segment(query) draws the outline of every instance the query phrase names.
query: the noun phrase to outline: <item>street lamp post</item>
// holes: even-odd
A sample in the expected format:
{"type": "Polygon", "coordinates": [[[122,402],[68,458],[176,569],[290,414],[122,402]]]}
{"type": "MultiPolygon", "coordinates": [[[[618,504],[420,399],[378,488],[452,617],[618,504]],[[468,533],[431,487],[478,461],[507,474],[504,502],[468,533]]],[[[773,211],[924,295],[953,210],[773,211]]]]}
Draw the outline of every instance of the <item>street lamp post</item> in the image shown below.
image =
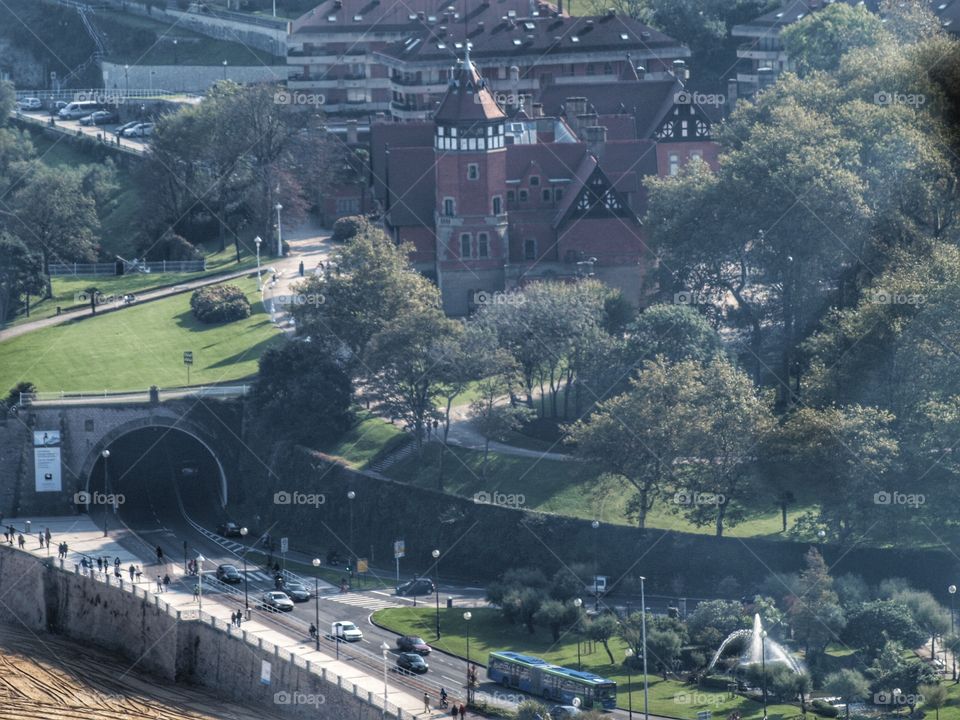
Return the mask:
{"type": "Polygon", "coordinates": [[[174,38],[172,41],[174,49],[174,65],[178,64],[178,39],[174,38]]]}
{"type": "Polygon", "coordinates": [[[356,497],[356,493],[350,489],[347,494],[349,509],[349,540],[350,544],[348,561],[351,568],[354,566],[353,561],[354,552],[353,551],[354,540],[353,525],[354,527],[353,518],[353,501],[356,497]]]}
{"type": "MultiPolygon", "coordinates": [[[[319,639],[320,635],[319,628],[320,621],[319,620],[319,576],[315,574],[315,625],[317,629],[315,640],[316,640],[316,650],[319,650],[319,639]]],[[[314,568],[318,570],[321,565],[321,561],[319,558],[315,558],[311,561],[314,568]]]]}
{"type": "Polygon", "coordinates": [[[197,555],[198,567],[198,610],[202,612],[202,564],[206,559],[200,554],[197,555]]]}
{"type": "Polygon", "coordinates": [[[472,618],[472,613],[469,611],[463,613],[463,617],[466,622],[466,639],[467,661],[467,700],[468,706],[472,701],[472,688],[471,679],[470,656],[470,621],[472,618]]]}
{"type": "Polygon", "coordinates": [[[277,256],[278,258],[283,256],[282,245],[282,236],[281,213],[283,207],[279,202],[274,206],[277,214],[277,256]]]}
{"type": "Polygon", "coordinates": [[[640,575],[641,586],[642,640],[644,687],[644,719],[649,720],[648,707],[648,688],[646,630],[646,616],[645,593],[645,577],[640,575]]]}
{"type": "MultiPolygon", "coordinates": [[[[244,588],[245,610],[245,616],[248,621],[250,617],[248,594],[247,561],[246,556],[247,551],[245,547],[242,558],[244,570],[244,588]]],[[[242,527],[240,531],[241,538],[245,538],[249,531],[247,527],[242,527]]]]}
{"type": "Polygon", "coordinates": [[[582,671],[581,654],[581,629],[580,625],[581,621],[580,612],[584,601],[580,598],[576,598],[573,602],[574,607],[576,608],[577,616],[577,642],[578,664],[578,671],[582,671]]]}
{"type": "Polygon", "coordinates": [[[436,612],[436,638],[439,640],[441,636],[440,624],[439,589],[439,561],[440,553],[439,549],[434,549],[431,554],[435,562],[435,580],[436,612]]]}
{"type": "Polygon", "coordinates": [[[767,630],[762,630],[760,634],[761,638],[761,669],[763,684],[762,690],[763,708],[763,720],[767,720],[767,679],[765,669],[765,641],[767,637],[767,630]]]}
{"type": "Polygon", "coordinates": [[[632,720],[632,678],[631,661],[634,654],[633,649],[627,648],[624,653],[625,655],[625,662],[628,678],[627,693],[628,691],[628,717],[632,720]]]}
{"type": "Polygon", "coordinates": [[[228,61],[223,59],[222,63],[223,69],[223,79],[225,82],[226,78],[226,70],[228,65],[228,61]]]}
{"type": "Polygon", "coordinates": [[[129,75],[128,77],[129,69],[129,65],[124,65],[125,79],[125,88],[127,97],[129,97],[129,75]]]}
{"type": "Polygon", "coordinates": [[[260,247],[263,240],[258,236],[254,238],[254,243],[256,248],[257,264],[258,291],[262,291],[261,269],[260,264],[260,247]]]}
{"type": "MultiPolygon", "coordinates": [[[[598,569],[598,541],[597,537],[598,533],[594,532],[594,583],[595,611],[599,613],[599,593],[598,584],[599,580],[597,575],[598,569]]],[[[599,530],[600,524],[598,520],[595,520],[590,524],[594,531],[599,530]]]]}
{"type": "Polygon", "coordinates": [[[104,493],[105,497],[104,508],[104,525],[103,536],[108,537],[108,509],[106,501],[106,497],[109,493],[109,484],[108,461],[110,456],[110,452],[107,448],[101,451],[104,464],[104,493]]]}
{"type": "Polygon", "coordinates": [[[955,617],[955,606],[954,597],[957,591],[957,585],[952,584],[947,588],[950,595],[951,607],[950,615],[951,619],[951,635],[952,675],[952,680],[957,681],[956,652],[955,617]]]}
{"type": "Polygon", "coordinates": [[[386,717],[386,709],[388,692],[387,675],[387,660],[390,647],[384,640],[381,645],[381,649],[383,657],[384,685],[384,699],[383,704],[382,717],[386,717]]]}

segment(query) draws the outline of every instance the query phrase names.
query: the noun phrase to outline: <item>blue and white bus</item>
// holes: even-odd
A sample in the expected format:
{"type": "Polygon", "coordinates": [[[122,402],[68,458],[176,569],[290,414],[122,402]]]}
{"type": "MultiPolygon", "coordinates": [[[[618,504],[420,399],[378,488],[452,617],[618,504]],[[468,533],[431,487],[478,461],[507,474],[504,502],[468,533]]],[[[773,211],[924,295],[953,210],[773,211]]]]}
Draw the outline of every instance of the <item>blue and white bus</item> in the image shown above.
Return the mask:
{"type": "Polygon", "coordinates": [[[573,704],[575,698],[579,699],[579,706],[585,709],[596,707],[613,710],[616,706],[616,682],[600,676],[555,665],[539,658],[508,651],[490,652],[487,669],[488,679],[504,686],[516,689],[567,705],[573,704]]]}

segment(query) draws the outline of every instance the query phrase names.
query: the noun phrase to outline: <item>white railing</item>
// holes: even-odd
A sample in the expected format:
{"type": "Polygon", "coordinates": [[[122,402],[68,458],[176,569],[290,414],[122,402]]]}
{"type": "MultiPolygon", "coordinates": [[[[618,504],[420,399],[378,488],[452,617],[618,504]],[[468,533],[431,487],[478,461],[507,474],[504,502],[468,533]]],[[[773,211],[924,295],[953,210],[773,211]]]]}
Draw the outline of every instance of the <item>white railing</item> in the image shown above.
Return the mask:
{"type": "MultiPolygon", "coordinates": [[[[167,272],[184,273],[197,272],[206,270],[206,259],[199,260],[163,261],[139,261],[135,264],[124,261],[124,273],[141,272],[167,272]]],[[[117,261],[112,262],[84,263],[50,263],[49,268],[49,276],[108,275],[116,275],[117,261]]]]}

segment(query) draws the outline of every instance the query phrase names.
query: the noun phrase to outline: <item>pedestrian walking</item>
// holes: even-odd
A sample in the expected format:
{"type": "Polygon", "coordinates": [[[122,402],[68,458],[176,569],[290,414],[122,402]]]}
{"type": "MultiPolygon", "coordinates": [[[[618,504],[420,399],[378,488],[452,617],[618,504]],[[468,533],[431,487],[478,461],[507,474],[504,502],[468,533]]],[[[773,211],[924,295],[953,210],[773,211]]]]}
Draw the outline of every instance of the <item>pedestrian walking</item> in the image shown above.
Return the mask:
{"type": "Polygon", "coordinates": [[[299,264],[299,273],[300,277],[304,277],[304,273],[305,269],[303,261],[301,260],[299,264]]]}
{"type": "Polygon", "coordinates": [[[18,544],[20,549],[23,550],[25,546],[25,540],[23,535],[22,533],[18,535],[18,544]]]}
{"type": "Polygon", "coordinates": [[[38,532],[38,538],[40,547],[43,548],[44,546],[44,535],[42,531],[38,532]]]}
{"type": "Polygon", "coordinates": [[[425,708],[424,713],[430,714],[430,707],[430,699],[429,694],[425,692],[423,696],[424,706],[425,708]]]}
{"type": "Polygon", "coordinates": [[[117,579],[121,579],[122,575],[122,574],[121,570],[119,566],[114,567],[114,574],[117,579]]]}
{"type": "Polygon", "coordinates": [[[459,712],[461,720],[464,720],[466,717],[466,707],[462,702],[459,707],[459,712]]]}
{"type": "Polygon", "coordinates": [[[168,574],[164,574],[163,581],[164,591],[165,593],[168,589],[170,582],[170,578],[168,574]]]}
{"type": "Polygon", "coordinates": [[[195,601],[199,602],[200,592],[200,588],[198,583],[197,585],[195,585],[193,590],[193,594],[195,601]]]}
{"type": "Polygon", "coordinates": [[[135,573],[136,569],[134,565],[132,564],[131,564],[128,569],[130,581],[133,582],[134,580],[135,573]]]}
{"type": "Polygon", "coordinates": [[[142,571],[138,567],[135,574],[136,576],[136,582],[139,583],[141,579],[142,575],[142,571]]]}
{"type": "Polygon", "coordinates": [[[66,558],[68,553],[69,547],[68,549],[68,544],[65,540],[65,542],[63,542],[63,557],[66,558]]]}
{"type": "Polygon", "coordinates": [[[157,587],[156,589],[158,593],[163,592],[163,587],[162,580],[161,576],[158,575],[156,579],[156,583],[157,587]]]}
{"type": "Polygon", "coordinates": [[[241,627],[243,619],[243,615],[241,611],[239,609],[237,612],[237,628],[241,627]]]}
{"type": "Polygon", "coordinates": [[[96,563],[97,561],[98,572],[103,570],[103,566],[102,559],[98,556],[96,563]]]}
{"type": "Polygon", "coordinates": [[[454,703],[451,708],[450,712],[451,716],[454,720],[459,716],[459,711],[458,707],[456,703],[454,703]]]}
{"type": "Polygon", "coordinates": [[[156,552],[157,562],[162,564],[163,562],[163,552],[162,548],[158,545],[156,548],[156,552]]]}
{"type": "Polygon", "coordinates": [[[115,569],[119,570],[121,563],[119,556],[117,556],[114,561],[114,565],[115,569]]]}
{"type": "Polygon", "coordinates": [[[52,537],[49,527],[47,527],[44,532],[45,540],[45,541],[48,547],[52,537]]]}

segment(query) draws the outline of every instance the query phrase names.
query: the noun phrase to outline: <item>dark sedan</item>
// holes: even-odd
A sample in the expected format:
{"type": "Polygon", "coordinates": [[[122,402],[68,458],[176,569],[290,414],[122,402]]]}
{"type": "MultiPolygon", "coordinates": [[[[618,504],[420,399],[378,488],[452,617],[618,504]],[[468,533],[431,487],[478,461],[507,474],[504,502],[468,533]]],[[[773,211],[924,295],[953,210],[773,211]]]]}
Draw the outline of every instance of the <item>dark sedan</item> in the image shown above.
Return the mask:
{"type": "Polygon", "coordinates": [[[220,581],[225,583],[236,584],[242,582],[243,577],[234,565],[222,564],[217,567],[216,574],[216,578],[220,581]]]}
{"type": "Polygon", "coordinates": [[[411,652],[423,655],[427,655],[431,653],[432,649],[422,638],[415,636],[401,636],[396,640],[397,648],[403,652],[411,652]]]}
{"type": "Polygon", "coordinates": [[[396,590],[396,594],[400,596],[408,596],[429,595],[434,593],[434,584],[430,579],[424,578],[417,579],[408,581],[400,585],[396,590]]]}
{"type": "Polygon", "coordinates": [[[416,653],[402,653],[397,656],[396,663],[399,668],[413,673],[422,674],[427,672],[429,666],[422,656],[416,653]]]}

